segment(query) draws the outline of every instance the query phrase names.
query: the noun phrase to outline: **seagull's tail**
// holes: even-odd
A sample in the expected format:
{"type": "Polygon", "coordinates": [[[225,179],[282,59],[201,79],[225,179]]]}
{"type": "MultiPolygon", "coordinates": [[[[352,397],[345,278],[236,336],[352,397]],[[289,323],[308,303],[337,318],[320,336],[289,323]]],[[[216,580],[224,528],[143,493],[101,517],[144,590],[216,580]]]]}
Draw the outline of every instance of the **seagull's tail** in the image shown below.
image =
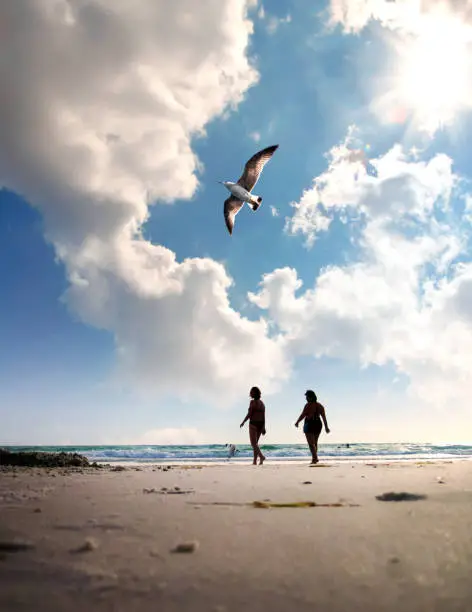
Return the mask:
{"type": "Polygon", "coordinates": [[[262,202],[262,199],[264,199],[260,196],[254,196],[254,201],[251,202],[250,205],[253,211],[256,211],[259,207],[262,202]]]}

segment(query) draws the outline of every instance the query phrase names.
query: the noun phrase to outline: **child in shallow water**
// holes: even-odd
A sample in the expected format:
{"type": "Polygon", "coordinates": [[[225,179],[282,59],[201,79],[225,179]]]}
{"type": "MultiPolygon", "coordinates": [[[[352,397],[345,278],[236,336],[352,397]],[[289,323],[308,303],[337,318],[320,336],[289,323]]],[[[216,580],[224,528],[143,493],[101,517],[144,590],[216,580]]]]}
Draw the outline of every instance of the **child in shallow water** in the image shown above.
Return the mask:
{"type": "Polygon", "coordinates": [[[235,456],[236,453],[239,452],[239,451],[234,444],[227,444],[224,446],[228,447],[228,459],[229,459],[235,456]]]}

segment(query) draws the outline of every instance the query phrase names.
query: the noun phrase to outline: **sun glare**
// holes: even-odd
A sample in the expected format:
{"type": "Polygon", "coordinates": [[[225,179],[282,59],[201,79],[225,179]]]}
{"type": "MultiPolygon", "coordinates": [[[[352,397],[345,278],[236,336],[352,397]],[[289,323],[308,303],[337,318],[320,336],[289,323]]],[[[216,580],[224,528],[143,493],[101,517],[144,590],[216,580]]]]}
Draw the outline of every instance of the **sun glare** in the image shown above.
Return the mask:
{"type": "Polygon", "coordinates": [[[402,48],[397,88],[404,106],[415,115],[415,119],[425,127],[433,131],[444,124],[451,122],[456,114],[462,107],[471,103],[472,81],[470,76],[472,29],[458,18],[449,14],[442,13],[422,17],[418,32],[411,42],[402,48]]]}

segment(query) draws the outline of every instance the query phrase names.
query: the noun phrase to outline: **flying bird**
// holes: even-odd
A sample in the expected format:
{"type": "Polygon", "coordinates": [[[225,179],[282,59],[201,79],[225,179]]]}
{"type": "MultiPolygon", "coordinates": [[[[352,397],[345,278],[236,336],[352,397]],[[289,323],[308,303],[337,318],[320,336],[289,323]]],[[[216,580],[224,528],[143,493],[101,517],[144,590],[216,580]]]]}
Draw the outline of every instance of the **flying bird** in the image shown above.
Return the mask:
{"type": "Polygon", "coordinates": [[[246,164],[243,172],[236,184],[230,181],[218,181],[222,184],[230,191],[231,195],[224,203],[224,217],[230,236],[233,230],[236,215],[242,207],[245,201],[255,212],[258,209],[262,201],[262,197],[251,194],[252,189],[254,188],[265,165],[269,160],[277,149],[279,145],[272,145],[258,152],[249,159],[246,164]]]}

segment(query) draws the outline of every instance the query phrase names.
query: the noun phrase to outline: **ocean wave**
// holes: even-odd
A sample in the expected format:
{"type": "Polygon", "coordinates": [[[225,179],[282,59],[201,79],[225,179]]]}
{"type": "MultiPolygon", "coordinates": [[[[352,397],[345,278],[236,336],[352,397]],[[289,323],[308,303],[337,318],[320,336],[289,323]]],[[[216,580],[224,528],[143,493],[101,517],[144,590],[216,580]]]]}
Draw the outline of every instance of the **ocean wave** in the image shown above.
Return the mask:
{"type": "MultiPolygon", "coordinates": [[[[39,447],[8,447],[14,450],[30,450],[78,452],[88,457],[90,461],[105,463],[118,462],[137,462],[202,461],[209,462],[227,460],[229,450],[223,445],[173,446],[141,445],[89,446],[61,447],[57,446],[39,447]]],[[[394,444],[378,444],[357,443],[348,445],[344,444],[320,444],[319,449],[320,458],[339,461],[376,459],[397,460],[472,458],[472,445],[467,445],[398,443],[394,444]]],[[[306,444],[289,444],[263,445],[264,453],[270,460],[295,460],[305,458],[309,455],[306,444]]],[[[233,459],[237,461],[252,457],[252,448],[248,445],[239,445],[237,454],[233,459]]]]}

